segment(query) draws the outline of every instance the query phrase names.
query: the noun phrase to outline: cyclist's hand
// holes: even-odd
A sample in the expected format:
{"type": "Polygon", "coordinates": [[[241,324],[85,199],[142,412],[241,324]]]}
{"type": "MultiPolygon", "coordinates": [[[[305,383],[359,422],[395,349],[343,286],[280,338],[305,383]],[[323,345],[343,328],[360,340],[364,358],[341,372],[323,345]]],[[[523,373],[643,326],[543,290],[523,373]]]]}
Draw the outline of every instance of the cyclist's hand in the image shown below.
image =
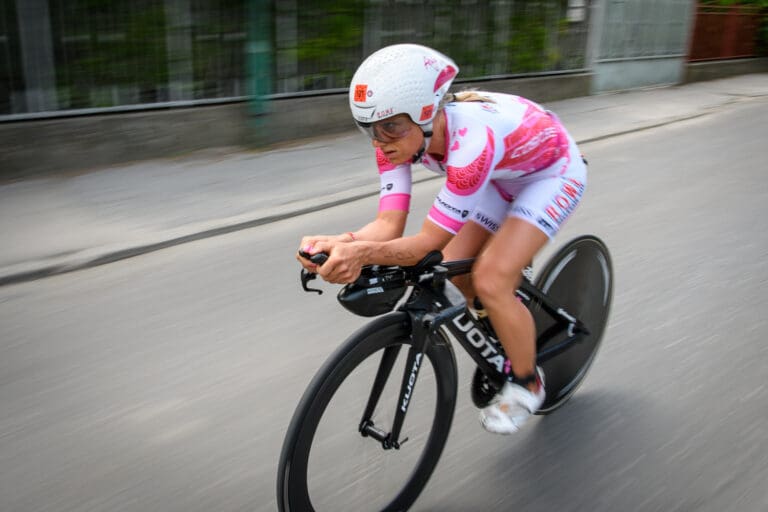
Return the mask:
{"type": "MultiPolygon", "coordinates": [[[[315,236],[306,236],[302,238],[299,251],[310,254],[315,254],[322,251],[315,250],[317,244],[322,243],[331,248],[340,241],[341,236],[317,235],[315,236]]],[[[297,250],[296,259],[307,272],[317,273],[318,266],[307,259],[301,257],[297,250]]],[[[326,251],[329,252],[330,248],[326,251]]]]}
{"type": "Polygon", "coordinates": [[[312,253],[323,252],[329,254],[328,260],[315,270],[324,280],[331,283],[342,284],[350,283],[356,280],[360,275],[363,263],[361,257],[362,256],[359,245],[352,243],[342,243],[330,244],[327,242],[319,242],[313,249],[312,253]]]}

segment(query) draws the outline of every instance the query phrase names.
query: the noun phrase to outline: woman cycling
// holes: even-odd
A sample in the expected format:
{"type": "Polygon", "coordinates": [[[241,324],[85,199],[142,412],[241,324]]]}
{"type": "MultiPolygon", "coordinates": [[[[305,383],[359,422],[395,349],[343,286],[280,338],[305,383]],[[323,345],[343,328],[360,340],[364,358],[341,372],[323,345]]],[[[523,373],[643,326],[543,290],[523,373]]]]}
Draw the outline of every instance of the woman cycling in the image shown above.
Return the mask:
{"type": "Polygon", "coordinates": [[[507,434],[517,431],[528,417],[542,405],[545,395],[543,377],[535,364],[535,326],[530,313],[514,295],[525,267],[556,232],[581,199],[586,182],[586,167],[574,142],[555,116],[536,104],[519,96],[477,91],[446,94],[459,69],[451,59],[430,48],[409,43],[385,47],[366,58],[352,78],[349,95],[350,107],[358,127],[372,139],[382,183],[377,218],[357,231],[334,236],[306,236],[300,247],[311,254],[326,252],[330,258],[319,268],[298,255],[301,265],[332,283],[352,283],[359,275],[363,264],[414,265],[432,250],[442,250],[446,260],[477,257],[471,276],[464,276],[454,281],[471,306],[477,297],[485,310],[469,309],[475,317],[487,313],[511,363],[509,380],[494,401],[480,412],[481,423],[489,431],[507,434]],[[411,192],[411,165],[417,162],[447,178],[418,234],[403,238],[411,192]]]}

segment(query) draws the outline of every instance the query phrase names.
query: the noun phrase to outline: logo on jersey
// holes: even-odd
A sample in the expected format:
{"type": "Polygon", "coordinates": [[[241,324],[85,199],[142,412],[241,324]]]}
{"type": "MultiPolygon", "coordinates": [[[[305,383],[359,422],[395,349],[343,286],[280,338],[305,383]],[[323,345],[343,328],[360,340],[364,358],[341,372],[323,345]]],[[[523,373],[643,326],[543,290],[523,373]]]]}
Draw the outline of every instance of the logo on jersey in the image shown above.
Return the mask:
{"type": "Polygon", "coordinates": [[[534,216],[533,212],[530,210],[524,207],[520,206],[514,206],[511,211],[512,213],[517,214],[523,217],[529,218],[533,218],[534,216]]]}
{"type": "Polygon", "coordinates": [[[493,219],[489,217],[478,212],[474,213],[474,221],[479,224],[485,227],[491,231],[495,233],[499,230],[500,224],[493,219]]]}
{"type": "Polygon", "coordinates": [[[487,103],[482,103],[481,108],[485,111],[489,112],[490,113],[497,114],[500,112],[499,111],[496,107],[491,104],[487,103]]]}
{"type": "Polygon", "coordinates": [[[546,214],[558,226],[571,214],[579,202],[583,194],[585,187],[582,183],[577,180],[568,177],[561,185],[559,193],[552,198],[551,202],[545,209],[546,214]]]}
{"type": "Polygon", "coordinates": [[[445,201],[440,197],[438,196],[436,199],[439,204],[446,210],[458,215],[462,218],[466,218],[469,214],[469,210],[462,210],[458,208],[453,206],[445,201]]]}

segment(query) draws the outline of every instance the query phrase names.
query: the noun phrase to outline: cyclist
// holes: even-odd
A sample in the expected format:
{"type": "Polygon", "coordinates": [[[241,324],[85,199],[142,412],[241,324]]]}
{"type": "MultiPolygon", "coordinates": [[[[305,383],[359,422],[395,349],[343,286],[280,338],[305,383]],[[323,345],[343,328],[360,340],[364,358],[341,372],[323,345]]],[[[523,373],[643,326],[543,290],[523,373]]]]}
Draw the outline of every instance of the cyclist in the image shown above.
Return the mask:
{"type": "Polygon", "coordinates": [[[431,250],[442,250],[446,260],[477,257],[471,276],[462,276],[454,281],[467,299],[468,308],[475,318],[488,315],[510,361],[509,379],[493,402],[479,412],[482,425],[489,431],[506,434],[516,432],[530,415],[542,405],[545,396],[543,376],[535,364],[535,327],[530,313],[514,295],[525,267],[568,218],[581,199],[586,183],[586,169],[575,143],[554,114],[519,96],[470,90],[454,94],[447,93],[459,67],[448,57],[432,49],[415,44],[399,44],[380,49],[364,60],[352,78],[349,94],[350,108],[358,127],[371,138],[382,183],[377,218],[356,231],[333,236],[305,236],[300,247],[311,254],[326,252],[330,257],[320,268],[298,255],[300,264],[332,283],[350,283],[358,277],[363,264],[414,265],[431,250]],[[403,238],[411,195],[411,166],[416,162],[447,178],[418,234],[403,238]]]}

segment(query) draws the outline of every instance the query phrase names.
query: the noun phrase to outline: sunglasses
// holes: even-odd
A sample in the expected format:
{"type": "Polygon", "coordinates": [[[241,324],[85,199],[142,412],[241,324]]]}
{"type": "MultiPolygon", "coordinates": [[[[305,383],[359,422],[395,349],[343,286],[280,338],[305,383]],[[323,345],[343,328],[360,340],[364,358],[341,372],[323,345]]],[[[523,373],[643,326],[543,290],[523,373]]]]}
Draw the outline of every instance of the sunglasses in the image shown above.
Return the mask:
{"type": "Polygon", "coordinates": [[[414,126],[407,115],[401,115],[379,121],[372,123],[364,123],[356,120],[358,128],[370,138],[378,141],[384,143],[392,142],[402,138],[408,135],[412,127],[414,126]]]}

